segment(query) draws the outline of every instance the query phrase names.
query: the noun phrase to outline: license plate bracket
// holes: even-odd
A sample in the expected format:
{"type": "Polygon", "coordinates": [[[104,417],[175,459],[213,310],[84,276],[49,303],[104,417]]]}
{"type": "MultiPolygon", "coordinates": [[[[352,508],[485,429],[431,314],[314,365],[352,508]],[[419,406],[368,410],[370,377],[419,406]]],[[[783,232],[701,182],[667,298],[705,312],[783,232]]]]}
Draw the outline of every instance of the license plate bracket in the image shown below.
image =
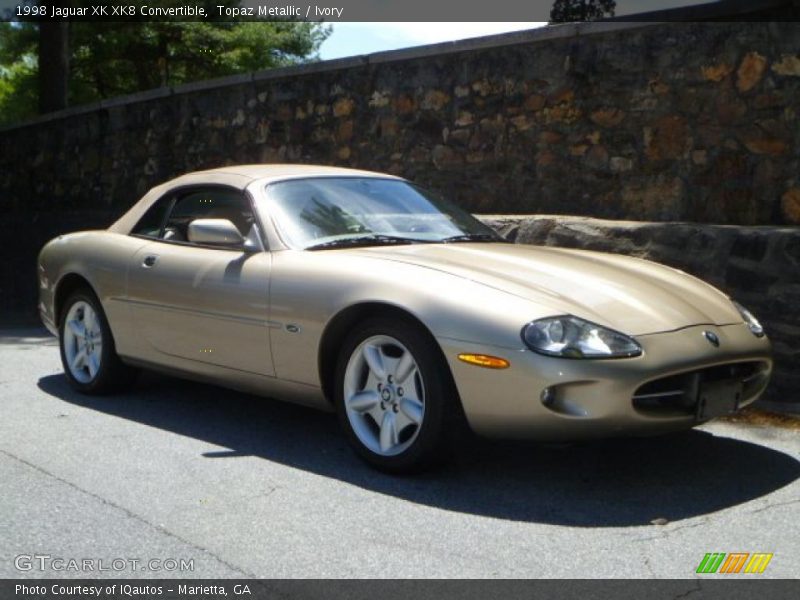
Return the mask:
{"type": "Polygon", "coordinates": [[[696,416],[698,421],[703,421],[733,413],[738,409],[740,400],[742,395],[743,385],[741,381],[731,380],[724,381],[702,382],[699,387],[698,394],[696,416]]]}

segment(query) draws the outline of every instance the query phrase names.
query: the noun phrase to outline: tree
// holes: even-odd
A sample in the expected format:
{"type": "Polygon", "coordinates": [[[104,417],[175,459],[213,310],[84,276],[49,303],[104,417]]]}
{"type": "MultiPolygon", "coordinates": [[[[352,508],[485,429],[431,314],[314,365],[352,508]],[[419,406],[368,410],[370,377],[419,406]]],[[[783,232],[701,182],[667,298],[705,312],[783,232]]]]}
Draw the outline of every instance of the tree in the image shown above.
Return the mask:
{"type": "MultiPolygon", "coordinates": [[[[318,59],[319,47],[329,34],[330,27],[317,23],[281,21],[265,22],[198,21],[155,22],[96,22],[72,21],[69,25],[69,43],[65,58],[69,67],[68,92],[59,84],[59,77],[48,70],[52,48],[45,48],[40,42],[46,32],[38,22],[0,23],[0,122],[9,123],[33,116],[41,99],[43,110],[55,110],[60,103],[45,103],[45,97],[58,99],[62,89],[70,105],[85,103],[159,87],[306,62],[318,59]],[[36,84],[40,75],[45,76],[41,86],[36,84]]],[[[211,0],[207,12],[219,5],[239,5],[238,0],[211,0]]]]}
{"type": "Polygon", "coordinates": [[[38,28],[33,25],[3,22],[0,26],[0,121],[5,123],[17,121],[36,114],[38,103],[38,74],[36,49],[38,42],[38,28]]]}
{"type": "Polygon", "coordinates": [[[44,20],[39,24],[38,59],[38,95],[39,113],[46,113],[67,107],[68,97],[69,65],[69,23],[64,20],[51,20],[44,20]]]}
{"type": "Polygon", "coordinates": [[[581,21],[590,21],[604,18],[613,17],[615,13],[616,4],[615,0],[555,0],[550,13],[550,23],[557,23],[581,21]]]}
{"type": "Polygon", "coordinates": [[[280,21],[276,22],[183,22],[105,23],[99,32],[97,23],[72,23],[72,97],[75,102],[86,102],[132,92],[200,80],[306,62],[318,58],[318,49],[329,33],[328,27],[313,23],[280,21]]]}

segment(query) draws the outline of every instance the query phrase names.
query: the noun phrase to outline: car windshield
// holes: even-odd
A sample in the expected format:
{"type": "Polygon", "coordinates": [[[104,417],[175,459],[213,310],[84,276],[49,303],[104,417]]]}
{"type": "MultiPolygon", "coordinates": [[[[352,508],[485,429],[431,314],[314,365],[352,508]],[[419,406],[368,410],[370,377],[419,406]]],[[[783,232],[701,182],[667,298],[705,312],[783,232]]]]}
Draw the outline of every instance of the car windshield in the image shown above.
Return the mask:
{"type": "Polygon", "coordinates": [[[258,203],[263,219],[272,216],[282,236],[291,247],[311,250],[350,246],[421,243],[441,243],[471,241],[503,241],[495,232],[468,213],[453,204],[402,180],[360,177],[322,177],[277,182],[267,185],[265,199],[258,203]]]}

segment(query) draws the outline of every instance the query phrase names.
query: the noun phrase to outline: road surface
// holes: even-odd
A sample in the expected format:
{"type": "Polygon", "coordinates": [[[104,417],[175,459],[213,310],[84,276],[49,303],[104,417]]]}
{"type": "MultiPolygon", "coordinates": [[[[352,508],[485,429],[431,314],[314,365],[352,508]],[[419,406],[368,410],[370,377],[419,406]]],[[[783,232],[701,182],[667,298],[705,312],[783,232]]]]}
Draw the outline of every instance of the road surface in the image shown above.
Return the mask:
{"type": "Polygon", "coordinates": [[[563,448],[480,442],[465,447],[448,468],[418,477],[397,478],[379,474],[363,465],[348,448],[332,415],[167,377],[147,375],[129,393],[103,398],[84,397],[71,391],[63,377],[55,341],[41,330],[4,330],[0,332],[0,577],[382,577],[514,578],[691,577],[707,552],[765,552],[775,554],[762,577],[800,577],[800,437],[797,430],[717,423],[681,435],[648,440],[622,440],[563,448]]]}

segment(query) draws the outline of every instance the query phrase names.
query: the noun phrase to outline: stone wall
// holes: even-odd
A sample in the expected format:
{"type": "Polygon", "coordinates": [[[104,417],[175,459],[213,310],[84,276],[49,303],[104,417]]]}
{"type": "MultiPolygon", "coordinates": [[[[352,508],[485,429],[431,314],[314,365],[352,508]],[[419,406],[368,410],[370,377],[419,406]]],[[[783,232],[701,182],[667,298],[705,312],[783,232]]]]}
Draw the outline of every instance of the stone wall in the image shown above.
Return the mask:
{"type": "Polygon", "coordinates": [[[349,165],[401,174],[442,191],[472,211],[576,214],[599,217],[746,224],[800,224],[800,23],[795,22],[650,24],[606,23],[572,25],[253,74],[159,90],[52,115],[32,124],[0,131],[0,205],[4,211],[102,207],[119,213],[152,185],[183,172],[230,163],[292,161],[349,165]]]}
{"type": "Polygon", "coordinates": [[[800,365],[800,228],[786,227],[750,227],[673,223],[614,221],[586,218],[550,216],[482,216],[483,220],[511,240],[521,243],[585,249],[625,254],[656,261],[683,270],[716,286],[751,310],[764,326],[773,344],[775,367],[773,380],[764,399],[777,403],[792,403],[800,409],[800,373],[797,369],[800,365]]]}

